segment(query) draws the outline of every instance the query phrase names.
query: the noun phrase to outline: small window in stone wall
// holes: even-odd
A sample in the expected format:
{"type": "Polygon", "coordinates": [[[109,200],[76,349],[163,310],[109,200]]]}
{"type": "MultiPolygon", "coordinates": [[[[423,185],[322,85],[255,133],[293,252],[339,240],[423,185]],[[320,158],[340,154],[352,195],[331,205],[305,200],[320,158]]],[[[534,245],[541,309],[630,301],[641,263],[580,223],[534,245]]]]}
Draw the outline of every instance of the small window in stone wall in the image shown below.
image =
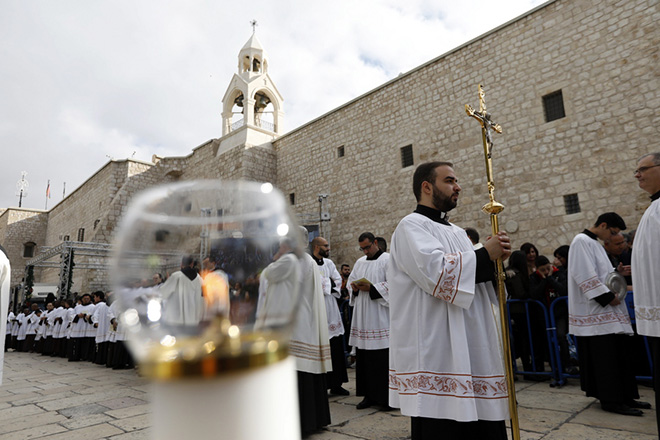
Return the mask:
{"type": "Polygon", "coordinates": [[[85,229],[83,228],[79,228],[77,237],[77,241],[80,242],[84,242],[85,229]]]}
{"type": "Polygon", "coordinates": [[[24,250],[23,257],[26,258],[33,258],[34,256],[36,245],[34,242],[29,242],[24,244],[24,250]]]}
{"type": "Polygon", "coordinates": [[[566,214],[572,214],[581,212],[579,201],[578,194],[571,194],[567,195],[564,195],[564,201],[566,214]]]}
{"type": "Polygon", "coordinates": [[[96,229],[99,223],[100,223],[100,219],[96,219],[94,222],[93,228],[96,229]]]}
{"type": "Polygon", "coordinates": [[[401,148],[401,159],[402,167],[405,168],[413,165],[414,163],[413,156],[413,152],[412,145],[408,145],[401,148]]]}
{"type": "Polygon", "coordinates": [[[343,145],[337,148],[337,157],[340,158],[344,157],[345,153],[345,149],[343,145]]]}
{"type": "Polygon", "coordinates": [[[290,193],[289,196],[289,200],[291,205],[295,205],[295,193],[290,193]]]}
{"type": "Polygon", "coordinates": [[[565,117],[565,113],[564,109],[562,91],[558,90],[547,95],[543,96],[543,102],[546,122],[548,122],[559,119],[565,117]]]}
{"type": "Polygon", "coordinates": [[[70,236],[68,235],[64,235],[62,239],[62,241],[70,241],[70,236]]]}

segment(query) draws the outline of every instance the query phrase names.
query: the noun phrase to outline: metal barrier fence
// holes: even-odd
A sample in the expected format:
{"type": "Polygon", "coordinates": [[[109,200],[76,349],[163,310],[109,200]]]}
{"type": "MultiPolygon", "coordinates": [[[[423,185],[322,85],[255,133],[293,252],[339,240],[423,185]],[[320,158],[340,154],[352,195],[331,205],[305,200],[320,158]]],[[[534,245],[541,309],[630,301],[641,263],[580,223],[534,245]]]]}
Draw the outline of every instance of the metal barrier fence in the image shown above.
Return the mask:
{"type": "MultiPolygon", "coordinates": [[[[563,386],[568,378],[579,378],[579,374],[570,371],[569,365],[563,365],[567,360],[579,355],[574,335],[567,334],[567,317],[562,317],[561,307],[567,309],[568,297],[561,297],[553,300],[549,312],[546,306],[539,301],[530,299],[526,300],[508,300],[507,305],[509,320],[513,366],[514,373],[523,375],[529,379],[551,380],[550,386],[563,386]],[[544,371],[544,365],[537,365],[546,359],[546,355],[552,371],[544,371]],[[565,339],[564,353],[562,356],[560,339],[563,335],[565,339]],[[523,365],[523,370],[519,369],[516,360],[519,356],[523,365]],[[560,326],[566,325],[565,329],[558,329],[558,317],[560,326]],[[517,353],[515,347],[519,347],[520,353],[517,353]],[[545,338],[539,333],[545,332],[545,338]],[[543,346],[543,340],[548,344],[543,346]],[[514,307],[514,313],[510,310],[514,307]],[[560,321],[566,319],[565,323],[560,321]]],[[[634,335],[634,341],[637,354],[641,359],[641,363],[637,366],[636,377],[637,381],[651,381],[652,364],[649,346],[645,336],[634,335]]],[[[628,292],[626,302],[633,327],[635,329],[634,302],[632,292],[628,292]]]]}

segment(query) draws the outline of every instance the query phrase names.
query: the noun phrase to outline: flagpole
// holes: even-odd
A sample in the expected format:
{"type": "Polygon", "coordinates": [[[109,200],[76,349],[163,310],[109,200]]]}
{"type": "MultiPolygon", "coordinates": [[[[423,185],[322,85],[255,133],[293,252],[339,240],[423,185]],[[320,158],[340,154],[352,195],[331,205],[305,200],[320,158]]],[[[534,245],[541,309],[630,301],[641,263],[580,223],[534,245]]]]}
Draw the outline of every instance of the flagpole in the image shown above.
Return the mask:
{"type": "Polygon", "coordinates": [[[46,192],[45,205],[45,210],[47,210],[48,202],[49,197],[50,199],[50,180],[48,180],[46,192]]]}

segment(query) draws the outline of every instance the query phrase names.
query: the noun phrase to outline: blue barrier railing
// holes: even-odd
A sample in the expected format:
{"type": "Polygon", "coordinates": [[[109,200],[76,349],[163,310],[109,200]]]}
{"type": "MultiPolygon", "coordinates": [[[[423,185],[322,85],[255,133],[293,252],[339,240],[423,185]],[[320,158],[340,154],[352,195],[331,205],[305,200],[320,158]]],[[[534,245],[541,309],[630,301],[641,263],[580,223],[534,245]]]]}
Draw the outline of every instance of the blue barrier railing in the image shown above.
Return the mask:
{"type": "MultiPolygon", "coordinates": [[[[507,306],[509,317],[509,325],[514,374],[523,374],[527,377],[534,377],[540,379],[548,379],[554,377],[554,350],[548,350],[550,358],[551,371],[545,371],[544,363],[546,347],[535,347],[534,341],[539,342],[539,337],[538,332],[543,330],[547,343],[547,347],[552,347],[552,328],[547,324],[550,322],[548,312],[544,305],[539,301],[530,299],[526,300],[511,299],[507,301],[507,306]],[[524,307],[524,323],[518,322],[516,324],[522,331],[517,332],[513,330],[513,323],[511,311],[511,306],[518,303],[524,307]],[[522,353],[516,353],[516,334],[520,336],[526,335],[521,341],[522,349],[522,353]],[[528,362],[522,359],[523,366],[523,370],[518,369],[517,363],[515,361],[518,357],[527,358],[529,355],[528,362]],[[525,369],[525,364],[531,365],[531,369],[525,369]],[[543,322],[538,322],[539,316],[543,317],[543,322]],[[538,312],[536,313],[530,313],[530,305],[532,311],[538,312]],[[537,314],[542,311],[542,315],[537,314]],[[529,350],[525,349],[529,346],[529,350]],[[538,365],[540,361],[542,365],[538,365]]],[[[519,313],[517,318],[520,318],[519,313]]]]}
{"type": "MultiPolygon", "coordinates": [[[[567,308],[567,297],[559,297],[553,301],[549,310],[539,301],[530,299],[524,300],[511,299],[506,302],[509,315],[509,325],[514,373],[532,377],[548,378],[552,379],[550,386],[561,386],[565,384],[568,378],[579,378],[579,374],[574,374],[567,370],[568,365],[563,365],[557,323],[558,308],[563,306],[567,308]],[[531,370],[527,369],[519,370],[516,361],[518,354],[515,350],[516,344],[515,336],[522,333],[513,331],[512,322],[511,306],[517,303],[524,305],[525,325],[521,326],[526,333],[526,340],[521,341],[524,347],[529,343],[529,350],[523,350],[522,356],[531,356],[531,363],[522,361],[531,366],[531,370]],[[533,335],[534,328],[537,332],[541,328],[545,330],[548,347],[548,362],[552,371],[543,371],[543,367],[538,365],[538,360],[544,358],[543,353],[539,354],[540,349],[545,351],[545,347],[534,347],[534,341],[539,342],[539,334],[533,335]],[[538,312],[530,314],[530,306],[538,312]],[[543,321],[539,323],[533,320],[542,317],[543,321]]],[[[636,336],[636,338],[642,338],[649,372],[653,370],[649,346],[646,337],[636,336]]],[[[634,312],[634,300],[631,292],[626,296],[626,302],[633,326],[635,325],[634,312]]],[[[566,334],[567,344],[574,346],[578,357],[576,340],[573,335],[566,334]]],[[[645,374],[635,376],[638,381],[650,381],[651,377],[645,374]]],[[[516,316],[520,320],[520,312],[516,316]]]]}

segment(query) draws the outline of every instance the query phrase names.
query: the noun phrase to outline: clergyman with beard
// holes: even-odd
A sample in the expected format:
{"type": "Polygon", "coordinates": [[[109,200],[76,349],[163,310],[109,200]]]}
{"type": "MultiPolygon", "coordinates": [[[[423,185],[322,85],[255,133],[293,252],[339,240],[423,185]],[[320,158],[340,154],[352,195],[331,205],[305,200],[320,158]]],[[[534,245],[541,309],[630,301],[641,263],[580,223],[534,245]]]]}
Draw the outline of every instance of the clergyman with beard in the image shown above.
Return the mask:
{"type": "Polygon", "coordinates": [[[447,213],[456,207],[461,188],[451,162],[433,162],[420,165],[413,175],[413,191],[418,203],[415,211],[401,220],[392,236],[390,257],[387,274],[390,300],[390,353],[389,404],[411,418],[412,440],[442,439],[507,439],[505,420],[509,418],[507,387],[496,322],[492,310],[499,305],[491,281],[495,275],[493,260],[508,258],[511,252],[510,239],[504,231],[489,239],[481,249],[475,250],[464,229],[448,221],[447,213]]]}

